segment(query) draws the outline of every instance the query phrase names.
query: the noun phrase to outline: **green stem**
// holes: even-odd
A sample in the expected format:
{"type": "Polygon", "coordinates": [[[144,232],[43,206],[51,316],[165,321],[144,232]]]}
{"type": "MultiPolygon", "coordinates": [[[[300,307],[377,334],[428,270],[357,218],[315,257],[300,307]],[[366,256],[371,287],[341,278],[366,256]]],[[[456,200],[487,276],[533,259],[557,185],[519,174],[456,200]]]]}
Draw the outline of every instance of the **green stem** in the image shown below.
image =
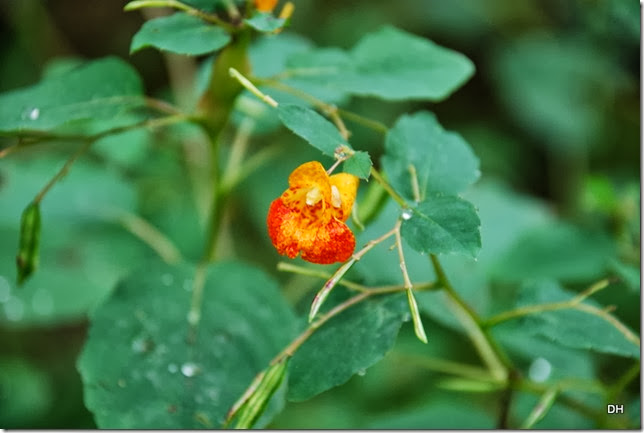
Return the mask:
{"type": "Polygon", "coordinates": [[[408,205],[404,199],[397,193],[393,189],[390,185],[382,176],[377,169],[372,166],[370,171],[371,175],[399,205],[404,208],[408,208],[408,205]]]}
{"type": "Polygon", "coordinates": [[[124,7],[124,11],[131,11],[143,8],[154,7],[165,7],[172,8],[183,11],[189,14],[197,17],[203,20],[221,27],[229,32],[233,32],[237,30],[236,27],[218,17],[216,15],[207,13],[179,1],[175,0],[136,0],[129,3],[124,7]]]}
{"type": "Polygon", "coordinates": [[[462,299],[453,288],[444,271],[437,257],[431,253],[430,258],[436,274],[438,283],[441,285],[446,294],[454,313],[464,327],[467,334],[494,378],[500,381],[506,381],[508,377],[510,366],[509,360],[504,356],[488,334],[486,334],[480,325],[480,321],[477,315],[462,299]]]}
{"type": "Polygon", "coordinates": [[[79,157],[87,151],[93,142],[93,140],[87,140],[65,163],[61,169],[50,180],[40,191],[36,196],[33,201],[35,203],[40,203],[44,197],[53,186],[66,175],[73,164],[79,157]]]}

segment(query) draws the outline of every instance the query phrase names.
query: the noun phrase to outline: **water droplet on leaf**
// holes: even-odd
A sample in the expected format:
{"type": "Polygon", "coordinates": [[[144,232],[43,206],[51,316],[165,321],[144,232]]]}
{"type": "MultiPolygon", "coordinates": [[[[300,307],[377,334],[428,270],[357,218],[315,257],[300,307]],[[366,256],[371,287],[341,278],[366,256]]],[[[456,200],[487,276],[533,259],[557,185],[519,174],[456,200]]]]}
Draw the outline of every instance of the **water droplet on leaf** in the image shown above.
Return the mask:
{"type": "Polygon", "coordinates": [[[30,120],[36,120],[39,118],[40,114],[40,110],[37,108],[32,108],[34,109],[30,110],[29,115],[28,115],[30,120]]]}
{"type": "Polygon", "coordinates": [[[413,215],[413,211],[411,209],[407,208],[403,209],[403,210],[401,215],[403,220],[407,220],[411,219],[413,215]]]}
{"type": "Polygon", "coordinates": [[[366,370],[365,369],[361,369],[356,372],[356,374],[359,376],[364,376],[366,374],[366,370]]]}
{"type": "Polygon", "coordinates": [[[529,368],[529,373],[528,371],[529,378],[535,382],[540,383],[546,381],[549,377],[552,371],[552,367],[550,363],[545,359],[541,357],[537,357],[532,363],[529,368]]]}
{"type": "Polygon", "coordinates": [[[188,363],[184,363],[181,367],[181,372],[184,376],[188,377],[192,377],[199,373],[200,371],[199,367],[195,364],[191,362],[186,362],[188,363]]]}

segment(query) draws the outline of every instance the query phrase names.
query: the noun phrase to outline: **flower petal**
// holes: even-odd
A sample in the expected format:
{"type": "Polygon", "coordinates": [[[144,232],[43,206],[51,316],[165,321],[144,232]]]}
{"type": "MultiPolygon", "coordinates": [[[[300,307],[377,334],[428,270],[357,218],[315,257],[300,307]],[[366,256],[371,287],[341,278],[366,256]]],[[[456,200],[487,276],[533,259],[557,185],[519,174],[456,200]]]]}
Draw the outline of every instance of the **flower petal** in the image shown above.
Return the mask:
{"type": "Polygon", "coordinates": [[[330,176],[329,180],[331,185],[336,187],[339,193],[341,204],[340,210],[334,207],[334,216],[342,221],[346,221],[349,216],[356,197],[359,180],[356,176],[346,173],[341,173],[330,176]]]}
{"type": "Polygon", "coordinates": [[[280,197],[272,202],[267,218],[268,232],[272,242],[279,254],[294,258],[301,252],[303,259],[313,263],[327,264],[349,259],[355,248],[355,238],[349,227],[341,221],[331,218],[325,223],[318,221],[310,221],[302,216],[302,213],[285,205],[280,197]]]}
{"type": "Polygon", "coordinates": [[[329,264],[337,262],[344,262],[350,258],[355,248],[355,238],[348,226],[341,221],[332,218],[328,224],[319,227],[313,241],[309,244],[300,243],[302,254],[302,259],[313,263],[322,264],[329,264]]]}
{"type": "Polygon", "coordinates": [[[328,203],[330,203],[331,197],[331,189],[329,179],[329,177],[321,163],[317,161],[311,161],[301,165],[294,170],[289,177],[289,186],[292,188],[302,188],[308,191],[314,188],[318,188],[322,198],[328,203]]]}

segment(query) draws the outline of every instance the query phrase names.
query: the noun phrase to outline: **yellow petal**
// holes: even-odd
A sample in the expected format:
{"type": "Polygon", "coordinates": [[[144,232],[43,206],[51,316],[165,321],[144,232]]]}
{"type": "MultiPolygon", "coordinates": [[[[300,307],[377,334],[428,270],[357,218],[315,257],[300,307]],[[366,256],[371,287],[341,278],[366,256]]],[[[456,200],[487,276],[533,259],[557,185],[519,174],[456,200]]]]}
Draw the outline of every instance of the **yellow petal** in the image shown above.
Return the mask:
{"type": "MultiPolygon", "coordinates": [[[[359,180],[356,176],[346,173],[341,173],[330,176],[329,181],[331,185],[336,187],[339,194],[340,204],[339,209],[337,206],[333,207],[335,217],[345,222],[349,216],[356,197],[359,180]]],[[[335,200],[337,204],[337,196],[335,200]]]]}

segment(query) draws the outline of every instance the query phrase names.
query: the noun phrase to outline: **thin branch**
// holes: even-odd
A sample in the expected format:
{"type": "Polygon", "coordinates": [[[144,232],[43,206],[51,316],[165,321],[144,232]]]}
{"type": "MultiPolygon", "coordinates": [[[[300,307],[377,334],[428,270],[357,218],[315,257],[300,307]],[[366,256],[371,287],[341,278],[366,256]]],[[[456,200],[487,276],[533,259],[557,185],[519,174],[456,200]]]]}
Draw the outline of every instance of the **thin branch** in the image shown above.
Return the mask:
{"type": "MultiPolygon", "coordinates": [[[[281,271],[319,278],[325,280],[327,280],[332,277],[332,274],[316,269],[296,265],[286,262],[278,262],[277,269],[281,271]]],[[[347,280],[343,278],[337,283],[349,289],[364,292],[370,290],[366,286],[347,280]]]]}
{"type": "Polygon", "coordinates": [[[50,180],[40,191],[36,196],[33,201],[35,203],[41,202],[44,197],[53,186],[66,175],[73,164],[79,157],[87,151],[93,142],[93,140],[87,140],[65,163],[61,169],[50,180]]]}
{"type": "Polygon", "coordinates": [[[146,220],[135,214],[124,211],[119,211],[116,218],[127,230],[140,239],[150,247],[167,263],[177,263],[182,260],[181,253],[171,240],[146,220]]]}
{"type": "Polygon", "coordinates": [[[532,429],[535,424],[543,418],[553,405],[560,390],[556,387],[554,387],[549,389],[544,393],[542,397],[535,406],[529,415],[523,423],[520,428],[523,429],[532,429]]]}
{"type": "Polygon", "coordinates": [[[320,291],[316,295],[312,303],[309,315],[309,322],[311,322],[330,293],[335,286],[343,277],[346,273],[361,257],[378,244],[395,234],[397,229],[395,226],[393,229],[376,239],[370,241],[359,251],[353,255],[351,259],[343,264],[324,285],[320,291]]]}
{"type": "Polygon", "coordinates": [[[550,311],[554,311],[568,309],[572,309],[592,314],[601,318],[609,323],[614,327],[628,340],[640,347],[640,338],[609,312],[608,310],[595,307],[591,305],[582,303],[582,301],[598,291],[608,286],[609,280],[605,279],[596,283],[586,290],[568,301],[531,305],[521,307],[501,313],[490,318],[483,323],[484,327],[489,328],[497,325],[503,322],[529,315],[537,314],[550,311]]]}
{"type": "Polygon", "coordinates": [[[447,296],[451,307],[454,313],[464,327],[467,334],[492,374],[497,380],[504,381],[508,379],[509,362],[493,342],[489,335],[484,332],[480,325],[480,321],[477,315],[460,297],[451,285],[438,259],[435,255],[431,254],[430,258],[439,282],[447,296]]]}
{"type": "Polygon", "coordinates": [[[216,15],[208,13],[176,0],[138,0],[136,1],[132,1],[124,6],[124,11],[131,11],[148,7],[168,7],[183,11],[189,14],[197,17],[207,22],[217,25],[230,32],[236,31],[236,27],[223,20],[216,15]]]}
{"type": "Polygon", "coordinates": [[[399,219],[396,224],[395,229],[396,229],[395,233],[396,243],[399,259],[399,263],[403,278],[404,286],[406,291],[415,333],[418,339],[424,343],[427,343],[427,338],[416,301],[413,294],[412,284],[407,269],[402,244],[401,233],[400,235],[401,220],[399,219]]]}
{"type": "Polygon", "coordinates": [[[372,166],[370,173],[371,175],[385,190],[401,207],[406,208],[408,207],[406,202],[398,193],[394,191],[390,184],[383,178],[379,171],[372,166]]]}
{"type": "Polygon", "coordinates": [[[262,92],[247,78],[234,68],[229,68],[229,73],[231,77],[236,79],[241,85],[261,100],[275,109],[278,105],[278,104],[271,96],[267,95],[262,92]]]}

